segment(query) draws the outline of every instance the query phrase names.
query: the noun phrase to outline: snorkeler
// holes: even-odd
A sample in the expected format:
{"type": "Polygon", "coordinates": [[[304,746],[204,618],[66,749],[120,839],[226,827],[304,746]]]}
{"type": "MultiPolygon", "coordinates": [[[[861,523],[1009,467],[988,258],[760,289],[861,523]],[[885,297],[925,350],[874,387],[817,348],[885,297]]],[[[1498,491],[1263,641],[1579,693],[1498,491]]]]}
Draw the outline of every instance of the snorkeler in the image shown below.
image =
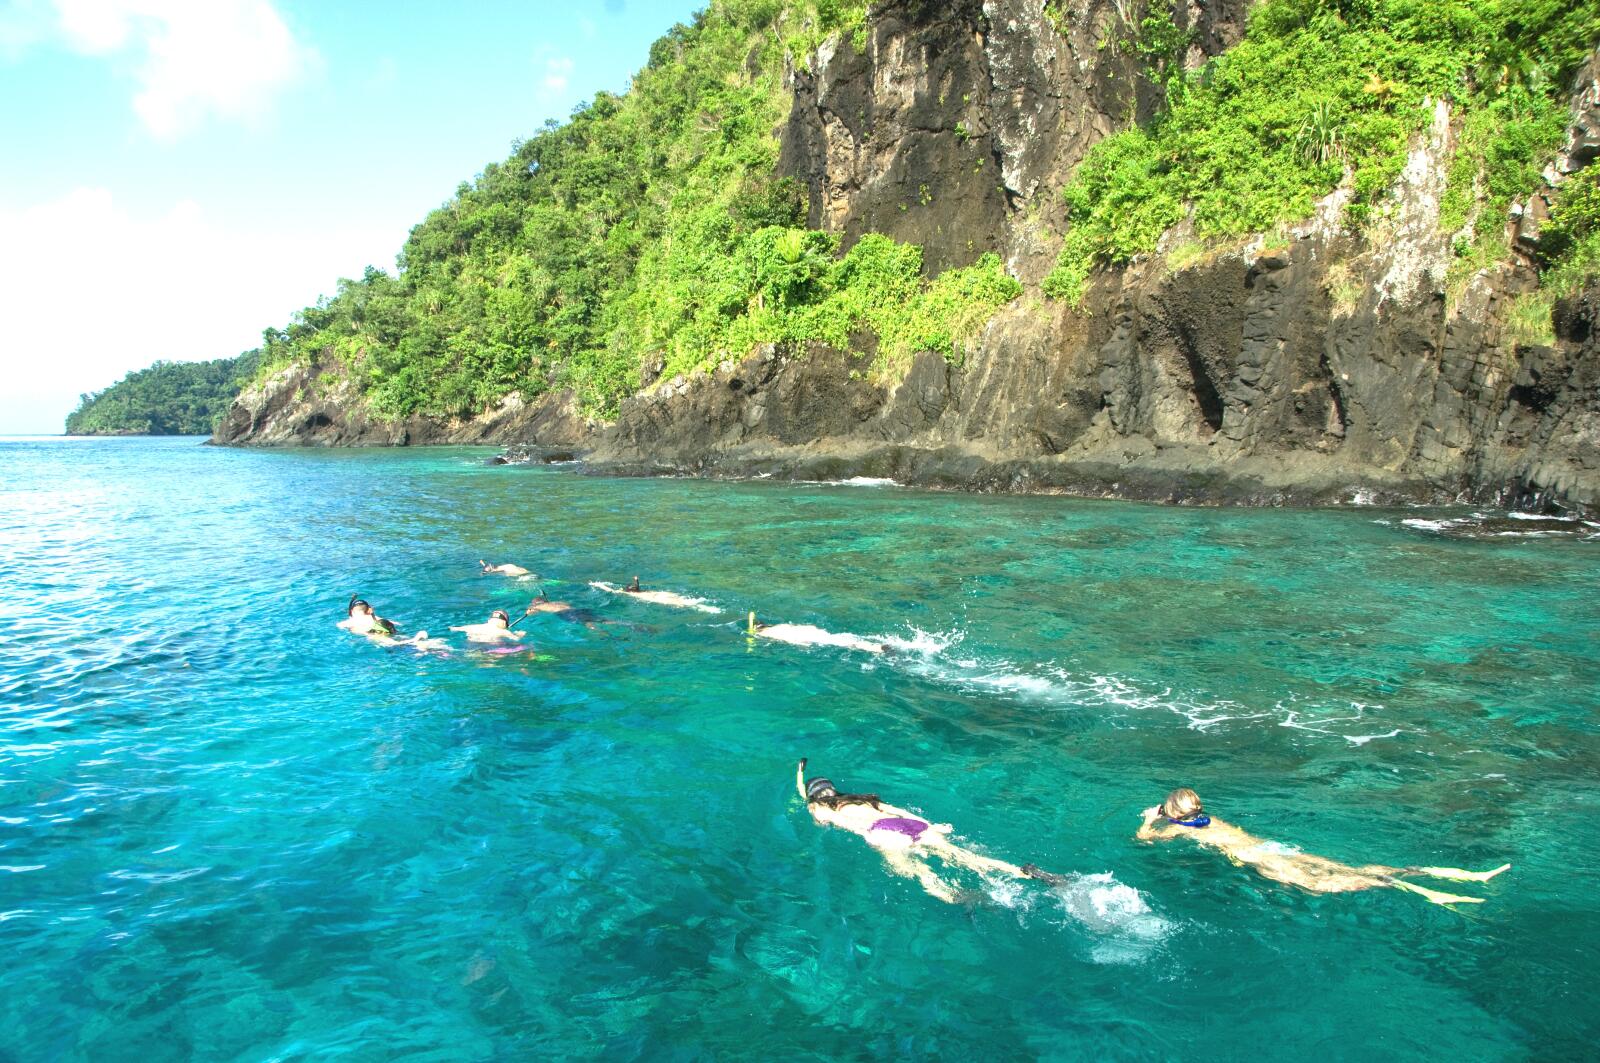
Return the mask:
{"type": "Polygon", "coordinates": [[[886,643],[867,639],[850,633],[834,633],[811,625],[783,623],[771,624],[758,622],[753,611],[748,616],[747,634],[800,646],[831,645],[880,655],[894,652],[894,648],[886,643]]]}
{"type": "Polygon", "coordinates": [[[528,606],[527,614],[542,613],[554,615],[565,621],[579,623],[593,631],[601,624],[617,624],[621,622],[603,618],[586,609],[577,608],[566,602],[550,600],[542,591],[528,606]]]}
{"type": "Polygon", "coordinates": [[[609,593],[624,595],[640,601],[677,608],[689,609],[707,613],[720,613],[721,609],[707,603],[704,599],[692,597],[669,591],[643,589],[640,583],[640,577],[636,575],[628,585],[620,587],[611,583],[600,581],[591,582],[590,586],[609,593]]]}
{"type": "Polygon", "coordinates": [[[511,577],[525,577],[533,574],[527,569],[511,563],[495,565],[490,565],[485,561],[480,559],[481,574],[499,574],[511,577]]]}
{"type": "Polygon", "coordinates": [[[431,638],[426,630],[420,630],[410,636],[400,636],[397,625],[391,620],[377,616],[371,606],[365,600],[353,595],[347,606],[347,618],[336,626],[353,633],[366,636],[373,641],[388,647],[407,647],[421,653],[449,655],[449,646],[444,640],[431,638]]]}
{"type": "Polygon", "coordinates": [[[397,626],[391,621],[377,616],[369,603],[357,596],[353,595],[347,605],[347,618],[336,625],[352,633],[379,638],[393,638],[397,633],[397,626]]]}
{"type": "Polygon", "coordinates": [[[1486,881],[1511,868],[1509,863],[1488,871],[1478,872],[1446,867],[1391,867],[1377,864],[1353,867],[1252,836],[1241,829],[1205,813],[1199,797],[1193,789],[1181,788],[1173,790],[1161,804],[1144,810],[1136,838],[1148,842],[1188,837],[1201,845],[1219,850],[1238,866],[1248,866],[1268,879],[1319,893],[1340,893],[1376,888],[1392,888],[1416,894],[1436,904],[1482,903],[1483,898],[1455,895],[1431,890],[1402,880],[1400,876],[1421,876],[1458,881],[1486,881]]]}
{"type": "Polygon", "coordinates": [[[525,637],[525,632],[512,630],[509,615],[503,610],[492,611],[486,623],[451,627],[450,630],[465,633],[469,642],[494,643],[519,640],[525,637]]]}
{"type": "Polygon", "coordinates": [[[916,879],[930,895],[953,904],[960,900],[956,888],[937,875],[926,860],[935,855],[948,865],[963,867],[983,875],[1001,874],[1017,878],[1038,878],[1056,885],[1065,879],[1042,872],[1028,864],[1026,869],[974,853],[950,842],[951,824],[933,824],[906,810],[883,802],[876,794],[840,794],[828,778],[804,779],[807,758],[799,759],[796,774],[796,787],[816,823],[835,826],[858,834],[877,850],[895,874],[916,879]]]}

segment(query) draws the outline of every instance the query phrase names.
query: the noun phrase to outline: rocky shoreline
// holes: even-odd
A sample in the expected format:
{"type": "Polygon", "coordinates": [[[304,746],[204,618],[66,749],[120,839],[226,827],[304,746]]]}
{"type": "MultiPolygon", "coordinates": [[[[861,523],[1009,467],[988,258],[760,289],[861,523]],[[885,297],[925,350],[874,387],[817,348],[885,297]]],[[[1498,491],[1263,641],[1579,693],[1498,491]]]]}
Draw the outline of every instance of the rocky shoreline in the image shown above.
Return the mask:
{"type": "Polygon", "coordinates": [[[955,448],[932,450],[892,445],[872,447],[748,447],[681,462],[606,458],[592,449],[515,444],[489,460],[491,464],[515,466],[570,465],[576,474],[605,477],[689,477],[713,480],[818,483],[874,481],[927,490],[969,493],[1051,495],[1092,499],[1112,499],[1190,506],[1298,507],[1483,505],[1501,509],[1576,516],[1600,516],[1593,507],[1577,506],[1513,483],[1498,491],[1452,491],[1411,479],[1373,477],[1370,470],[1354,470],[1317,458],[1287,464],[1268,459],[1245,459],[1226,471],[1207,462],[1204,455],[1176,448],[1160,453],[1126,455],[1124,462],[1075,460],[1066,457],[996,460],[955,448]]]}

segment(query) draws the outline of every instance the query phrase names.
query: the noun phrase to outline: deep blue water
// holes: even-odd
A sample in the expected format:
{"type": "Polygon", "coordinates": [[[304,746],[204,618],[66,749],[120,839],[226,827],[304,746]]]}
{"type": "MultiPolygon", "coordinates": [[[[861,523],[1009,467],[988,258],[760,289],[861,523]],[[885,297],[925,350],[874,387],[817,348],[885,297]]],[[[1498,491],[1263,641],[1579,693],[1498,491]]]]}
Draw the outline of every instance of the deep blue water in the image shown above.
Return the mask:
{"type": "Polygon", "coordinates": [[[1411,512],[1194,510],[1048,498],[960,497],[889,488],[590,479],[566,470],[486,467],[483,451],[244,451],[137,439],[0,442],[0,1059],[888,1058],[1571,1058],[1595,1051],[1600,791],[1600,543],[1567,540],[1459,541],[1400,523],[1411,512]],[[1515,867],[1490,884],[1447,887],[1488,901],[1452,911],[1391,890],[1321,898],[1269,883],[1193,847],[1134,843],[1138,812],[1180,783],[1198,788],[1211,810],[1267,837],[1351,862],[1515,867]],[[947,906],[893,875],[858,837],[813,826],[792,790],[797,756],[841,783],[950,821],[973,848],[1081,876],[1062,889],[964,879],[973,901],[947,906]],[[437,632],[528,601],[529,585],[477,574],[479,557],[537,568],[552,594],[640,628],[529,621],[544,660],[388,650],[334,628],[354,591],[406,626],[437,632]],[[767,618],[903,639],[911,648],[884,661],[839,649],[749,643],[736,620],[749,608],[767,618]],[[724,605],[714,617],[619,600],[586,585],[633,576],[724,605]]]}

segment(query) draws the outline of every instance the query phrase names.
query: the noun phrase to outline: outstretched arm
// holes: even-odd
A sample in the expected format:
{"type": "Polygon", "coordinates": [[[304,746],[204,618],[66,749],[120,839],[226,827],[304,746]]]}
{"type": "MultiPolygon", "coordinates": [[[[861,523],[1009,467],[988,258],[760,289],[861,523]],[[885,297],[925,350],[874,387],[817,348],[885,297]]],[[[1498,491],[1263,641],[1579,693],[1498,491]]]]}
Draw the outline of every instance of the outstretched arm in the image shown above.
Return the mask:
{"type": "Polygon", "coordinates": [[[1160,805],[1148,808],[1142,812],[1142,820],[1141,825],[1136,833],[1136,839],[1147,843],[1160,839],[1163,835],[1154,827],[1155,821],[1161,817],[1160,805]]]}

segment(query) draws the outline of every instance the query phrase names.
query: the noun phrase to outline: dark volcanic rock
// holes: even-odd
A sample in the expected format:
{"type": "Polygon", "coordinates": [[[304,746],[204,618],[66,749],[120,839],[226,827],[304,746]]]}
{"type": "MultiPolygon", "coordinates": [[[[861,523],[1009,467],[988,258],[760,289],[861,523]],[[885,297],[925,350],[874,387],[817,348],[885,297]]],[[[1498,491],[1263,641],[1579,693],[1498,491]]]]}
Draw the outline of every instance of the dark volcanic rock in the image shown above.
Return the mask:
{"type": "Polygon", "coordinates": [[[396,446],[442,444],[494,444],[513,439],[572,448],[586,440],[593,426],[580,416],[570,392],[552,393],[531,404],[514,395],[503,399],[498,407],[472,418],[447,420],[417,416],[391,422],[375,416],[347,379],[334,373],[292,366],[240,394],[219,423],[211,441],[217,444],[316,446],[396,446]]]}

